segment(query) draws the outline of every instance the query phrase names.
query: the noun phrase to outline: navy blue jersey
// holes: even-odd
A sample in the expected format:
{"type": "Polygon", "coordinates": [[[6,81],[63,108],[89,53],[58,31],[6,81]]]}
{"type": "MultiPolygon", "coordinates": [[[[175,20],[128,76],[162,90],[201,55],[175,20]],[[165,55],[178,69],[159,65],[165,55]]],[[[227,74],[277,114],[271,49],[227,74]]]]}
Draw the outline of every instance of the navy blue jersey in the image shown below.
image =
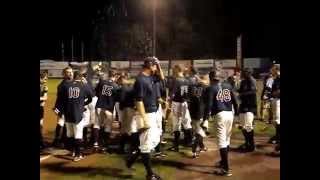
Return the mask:
{"type": "Polygon", "coordinates": [[[272,97],[275,98],[279,98],[280,100],[280,76],[279,76],[275,79],[274,80],[272,86],[272,97]],[[276,92],[278,91],[278,93],[274,93],[276,92]]]}
{"type": "Polygon", "coordinates": [[[232,111],[232,105],[235,111],[235,114],[238,114],[238,107],[234,94],[232,90],[232,86],[228,83],[224,82],[223,83],[219,83],[211,85],[207,88],[205,94],[204,93],[205,106],[204,119],[208,119],[210,114],[213,115],[223,111],[232,111]]]}
{"type": "Polygon", "coordinates": [[[201,83],[197,83],[189,86],[189,91],[188,89],[189,95],[189,101],[188,105],[190,113],[192,120],[201,120],[199,119],[203,118],[204,112],[204,106],[205,106],[204,102],[205,102],[204,98],[207,98],[204,96],[205,92],[205,91],[208,86],[204,85],[201,83]]]}
{"type": "Polygon", "coordinates": [[[116,103],[118,97],[117,92],[118,94],[119,87],[114,81],[110,80],[101,80],[97,86],[96,89],[96,95],[98,98],[96,105],[96,108],[103,108],[113,112],[115,104],[115,101],[116,103]]]}
{"type": "Polygon", "coordinates": [[[136,77],[136,80],[134,85],[135,99],[138,101],[143,101],[144,106],[146,113],[149,113],[156,112],[158,108],[158,94],[156,85],[158,81],[158,78],[156,78],[153,76],[147,76],[142,73],[136,77]]]}
{"type": "Polygon", "coordinates": [[[82,120],[83,114],[85,110],[84,106],[88,105],[92,100],[92,95],[90,90],[86,84],[84,84],[80,81],[71,81],[73,82],[65,83],[61,88],[61,99],[63,102],[63,110],[65,117],[66,122],[74,123],[78,123],[82,120]]]}
{"type": "Polygon", "coordinates": [[[61,99],[62,97],[60,96],[64,93],[62,92],[63,86],[64,86],[68,83],[69,83],[73,82],[71,80],[67,80],[65,79],[61,81],[57,88],[57,96],[54,108],[59,110],[62,115],[63,113],[63,107],[62,109],[63,101],[61,99]]]}
{"type": "Polygon", "coordinates": [[[256,87],[256,83],[255,79],[251,77],[252,78],[242,80],[240,84],[240,89],[238,90],[241,103],[239,109],[239,111],[240,113],[251,112],[255,114],[257,113],[257,106],[256,87]]]}
{"type": "Polygon", "coordinates": [[[190,83],[191,82],[187,79],[183,77],[178,77],[173,80],[172,85],[170,92],[170,99],[172,99],[172,101],[179,102],[185,102],[187,100],[188,94],[188,87],[190,83]]]}
{"type": "Polygon", "coordinates": [[[133,86],[129,85],[123,85],[119,90],[119,106],[120,110],[124,110],[123,109],[128,107],[133,108],[134,108],[135,105],[134,102],[135,95],[133,86]]]}

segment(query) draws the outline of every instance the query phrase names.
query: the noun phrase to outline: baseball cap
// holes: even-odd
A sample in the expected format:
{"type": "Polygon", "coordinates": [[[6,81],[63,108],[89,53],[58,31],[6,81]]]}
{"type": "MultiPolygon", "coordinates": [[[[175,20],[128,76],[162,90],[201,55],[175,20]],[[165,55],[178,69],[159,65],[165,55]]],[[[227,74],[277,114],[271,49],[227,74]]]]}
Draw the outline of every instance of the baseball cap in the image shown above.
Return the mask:
{"type": "Polygon", "coordinates": [[[143,67],[148,67],[152,65],[156,65],[158,60],[156,57],[148,57],[144,59],[143,67]]]}

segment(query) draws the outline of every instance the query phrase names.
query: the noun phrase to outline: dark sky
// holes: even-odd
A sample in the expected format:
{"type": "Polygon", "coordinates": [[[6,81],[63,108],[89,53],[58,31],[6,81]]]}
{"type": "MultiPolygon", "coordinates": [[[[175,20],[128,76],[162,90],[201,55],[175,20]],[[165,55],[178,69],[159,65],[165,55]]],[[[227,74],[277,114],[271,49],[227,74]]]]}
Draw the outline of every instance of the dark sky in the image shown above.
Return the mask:
{"type": "MultiPolygon", "coordinates": [[[[204,22],[206,18],[210,23],[210,19],[219,18],[226,28],[224,29],[225,33],[237,33],[242,32],[244,49],[243,55],[246,57],[280,57],[280,41],[279,6],[275,0],[250,1],[250,3],[242,3],[238,1],[224,0],[202,0],[198,1],[186,0],[182,1],[188,4],[197,3],[192,10],[187,14],[195,13],[194,17],[199,18],[199,22],[204,22]],[[201,11],[202,16],[199,15],[201,11]]],[[[106,5],[116,1],[114,0],[94,2],[90,1],[46,1],[41,7],[39,15],[40,21],[39,32],[39,37],[40,43],[38,51],[41,59],[59,57],[61,52],[60,47],[62,39],[67,43],[66,46],[70,46],[71,35],[74,35],[76,40],[82,39],[86,43],[90,42],[92,38],[92,31],[93,27],[92,23],[97,16],[97,10],[102,8],[106,5]]],[[[127,8],[133,10],[136,6],[134,2],[138,2],[139,0],[131,0],[127,8]]],[[[228,45],[222,43],[220,47],[222,49],[228,45]]],[[[203,32],[208,34],[211,32],[203,32]]],[[[221,37],[223,42],[223,37],[221,37]]]]}

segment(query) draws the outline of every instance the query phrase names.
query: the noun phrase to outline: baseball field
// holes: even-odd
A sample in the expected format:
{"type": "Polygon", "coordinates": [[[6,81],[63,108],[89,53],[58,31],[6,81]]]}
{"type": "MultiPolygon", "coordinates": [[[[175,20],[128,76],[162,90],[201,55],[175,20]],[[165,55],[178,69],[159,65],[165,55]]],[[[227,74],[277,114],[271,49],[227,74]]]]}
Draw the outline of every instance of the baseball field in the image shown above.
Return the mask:
{"type": "MultiPolygon", "coordinates": [[[[244,141],[242,135],[239,129],[234,126],[231,144],[231,151],[229,158],[233,176],[231,177],[219,177],[213,174],[214,166],[215,162],[219,161],[219,152],[217,147],[212,122],[211,120],[209,123],[210,136],[205,139],[205,143],[209,150],[200,154],[199,159],[192,159],[191,152],[191,148],[183,147],[179,153],[165,150],[171,146],[172,138],[170,124],[169,118],[165,136],[165,140],[168,142],[163,149],[168,156],[160,158],[153,158],[152,162],[155,172],[161,176],[165,180],[173,180],[177,179],[192,180],[226,179],[235,180],[280,180],[280,158],[270,155],[275,145],[267,143],[268,139],[275,133],[273,126],[259,120],[255,120],[255,139],[257,148],[255,152],[249,153],[240,153],[234,149],[244,141]]],[[[137,161],[132,170],[127,169],[125,165],[124,156],[116,153],[104,154],[94,153],[87,150],[85,160],[77,162],[72,161],[67,151],[57,149],[49,148],[42,154],[40,154],[40,176],[41,180],[116,180],[124,179],[141,180],[145,179],[145,172],[141,161],[137,161]]],[[[54,136],[54,132],[57,120],[52,108],[56,99],[56,89],[61,79],[49,79],[48,82],[49,89],[48,100],[45,107],[44,128],[43,130],[45,141],[51,143],[54,136]]],[[[113,136],[116,142],[117,136],[117,123],[114,123],[113,136]]],[[[258,97],[260,97],[262,83],[258,81],[258,97]]],[[[236,126],[237,122],[233,124],[236,126]]]]}

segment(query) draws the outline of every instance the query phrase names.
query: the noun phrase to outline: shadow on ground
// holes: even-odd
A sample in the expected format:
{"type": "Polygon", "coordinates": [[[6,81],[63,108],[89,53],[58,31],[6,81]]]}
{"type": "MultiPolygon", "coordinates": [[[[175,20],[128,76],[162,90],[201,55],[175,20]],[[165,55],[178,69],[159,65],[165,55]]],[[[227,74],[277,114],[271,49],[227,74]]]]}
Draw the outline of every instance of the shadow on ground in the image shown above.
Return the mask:
{"type": "Polygon", "coordinates": [[[98,175],[109,177],[124,179],[132,178],[132,175],[128,174],[122,174],[123,172],[123,170],[118,168],[103,167],[74,167],[64,166],[69,162],[60,162],[58,163],[54,163],[46,164],[42,165],[42,168],[46,169],[51,172],[62,173],[68,175],[72,175],[76,174],[82,176],[90,178],[98,175]]]}

